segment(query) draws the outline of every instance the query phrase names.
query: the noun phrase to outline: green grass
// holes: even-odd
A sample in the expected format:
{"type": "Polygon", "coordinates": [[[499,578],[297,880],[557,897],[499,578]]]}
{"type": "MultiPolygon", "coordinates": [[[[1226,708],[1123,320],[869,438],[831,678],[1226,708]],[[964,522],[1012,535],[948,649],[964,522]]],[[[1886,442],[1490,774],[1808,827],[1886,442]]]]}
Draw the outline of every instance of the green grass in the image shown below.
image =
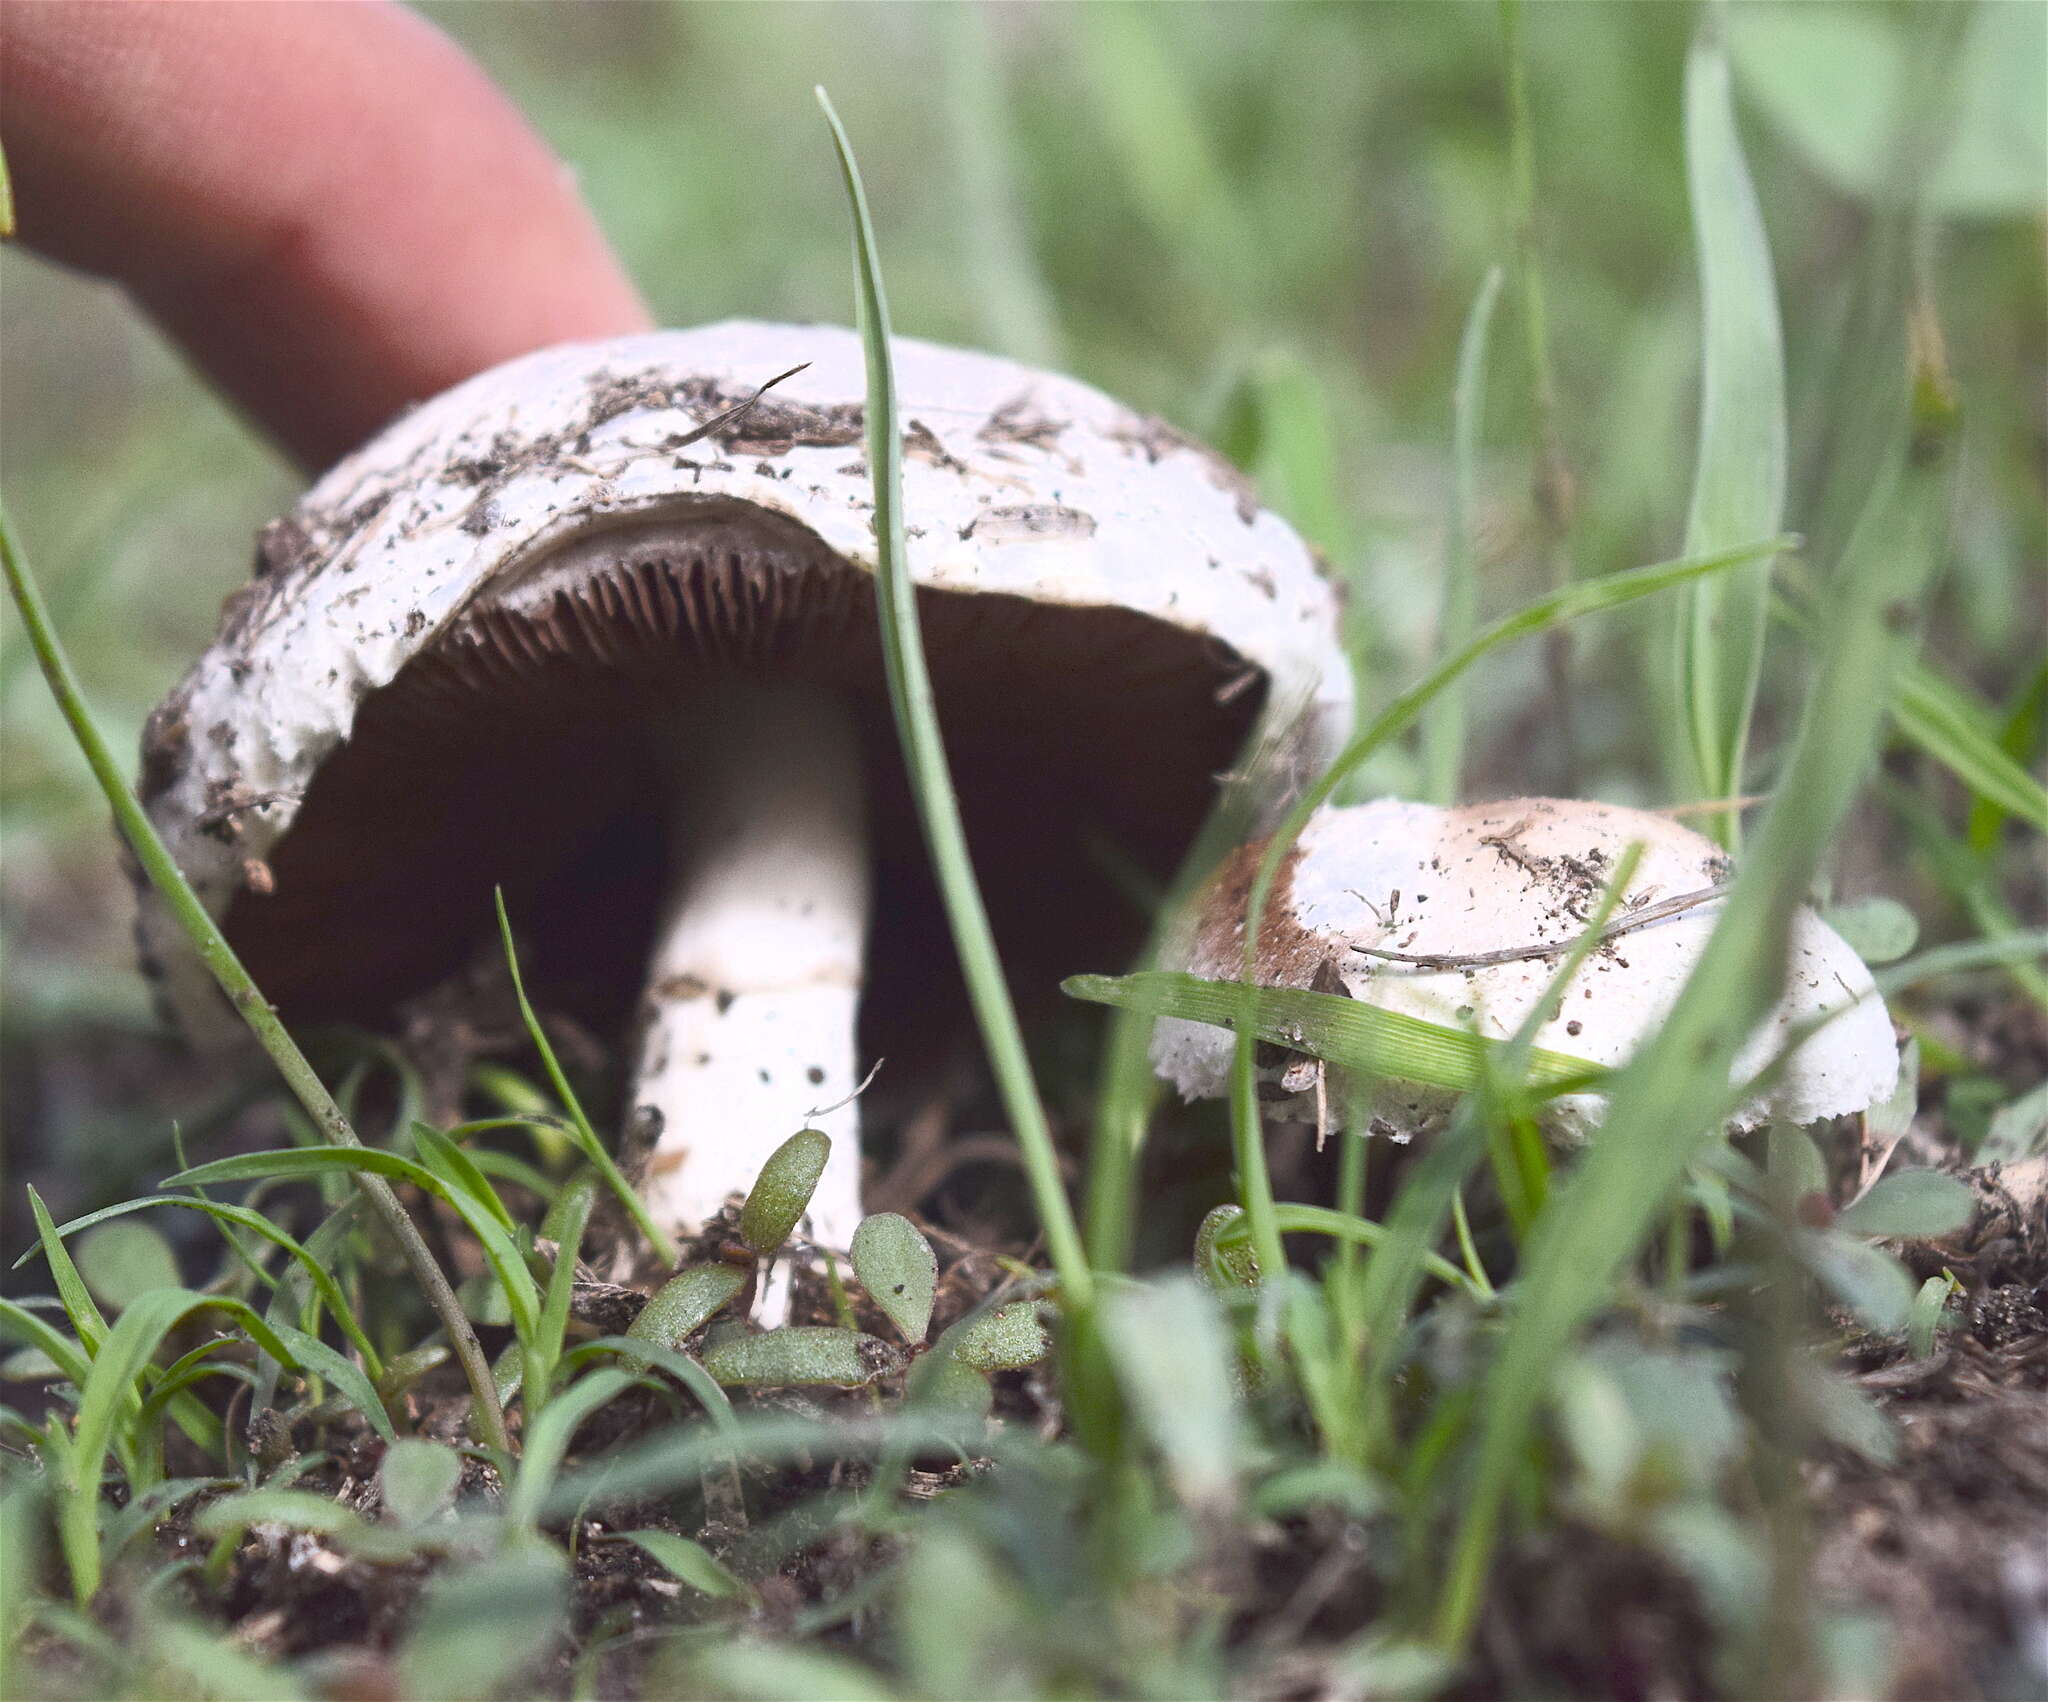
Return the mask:
{"type": "MultiPolygon", "coordinates": [[[[306,1061],[163,859],[84,700],[126,728],[192,634],[136,594],[159,548],[125,501],[183,455],[203,506],[219,424],[161,448],[180,393],[151,354],[142,406],[102,452],[11,422],[10,472],[85,678],[73,676],[8,526],[8,578],[90,780],[6,660],[9,843],[62,847],[109,804],[280,1070],[297,1145],[186,1155],[59,1224],[33,1195],[23,1263],[53,1290],[0,1301],[12,1355],[0,1415],[0,1686],[9,1695],[279,1694],[321,1684],[316,1662],[259,1659],[221,1619],[224,1583],[289,1534],[342,1567],[428,1578],[387,1656],[413,1694],[517,1694],[565,1646],[577,1694],[604,1694],[624,1662],[652,1695],[843,1696],[1558,1693],[1501,1583],[1537,1553],[1614,1552],[1687,1581],[1705,1640],[1661,1653],[1685,1679],[1734,1697],[1778,1680],[1842,1694],[1867,1687],[1851,1619],[1813,1588],[1798,1461],[1820,1445],[1885,1461],[1890,1424],[1819,1352],[1852,1321],[1924,1354],[1955,1324],[1948,1281],[1915,1284],[1875,1238],[1953,1225],[1957,1185],[1897,1172],[1823,1227],[1810,1218],[1830,1154],[1796,1130],[1730,1142],[1728,1059],[1772,997],[1786,921],[1856,836],[1883,859],[1849,878],[1908,901],[1930,945],[1880,978],[1928,1040],[1953,988],[2045,995],[2018,871],[2042,825],[2038,654],[1984,612],[2022,607],[2042,531],[2011,298],[2039,290],[2027,209],[2015,218],[1980,108],[2012,98],[1980,36],[2013,25],[1833,11],[1805,46],[1740,13],[1520,8],[1095,8],[1072,14],[697,8],[580,15],[568,49],[606,67],[612,102],[587,97],[515,19],[445,12],[578,158],[595,199],[673,319],[736,309],[845,317],[845,207],[852,206],[889,695],[1049,1271],[1016,1264],[962,1315],[951,1252],[893,1213],[863,1224],[826,1327],[755,1329],[748,1296],[800,1213],[821,1154],[797,1135],[747,1201],[739,1246],[695,1255],[619,1335],[577,1323],[577,1261],[621,1179],[518,983],[542,1088],[501,1067],[439,1128],[407,1066],[374,1049],[306,1061]],[[1577,1060],[1402,1022],[1345,1001],[1136,973],[1072,988],[1115,1005],[1092,1083],[1012,1012],[952,795],[910,592],[877,223],[906,325],[1046,354],[1224,440],[1332,561],[1364,702],[1355,740],[1269,824],[1228,787],[1160,922],[1230,845],[1273,829],[1251,910],[1314,806],[1383,786],[1481,796],[1560,769],[1567,707],[1576,767],[1602,795],[1640,800],[1681,751],[1705,800],[1768,792],[1708,954],[1655,1042],[1609,1078],[1606,1123],[1582,1152],[1547,1149],[1536,1116],[1577,1060]],[[1282,1198],[1252,1086],[1254,1032],[1346,1066],[1466,1089],[1450,1127],[1395,1161],[1384,1143],[1346,1139],[1326,1195],[1282,1198]],[[1170,1008],[1240,1028],[1231,1197],[1196,1230],[1146,1194],[1223,1128],[1160,1104],[1143,1057],[1152,1011],[1170,1008]],[[1950,137],[1863,183],[1819,96],[1853,47],[1931,57],[1920,100],[1950,137]],[[571,1575],[592,1546],[641,1554],[668,1584],[659,1616],[573,1622],[571,1575]],[[379,1451],[378,1503],[361,1513],[310,1487],[358,1445],[379,1451]],[[943,99],[913,100],[894,59],[931,38],[945,48],[943,99]],[[450,1353],[467,1360],[468,1428],[417,1434],[448,1415],[450,1353]],[[1087,1150],[1085,1211],[1069,1206],[1055,1128],[1087,1150]],[[802,91],[824,74],[850,118],[821,136],[802,91]],[[183,1507],[196,1558],[169,1562],[152,1526],[183,1507]],[[170,1246],[150,1225],[177,1218],[223,1239],[170,1246]],[[1489,356],[1505,294],[1523,358],[1489,356]],[[1380,213],[1401,197],[1428,210],[1425,237],[1380,213]],[[1568,675],[1540,653],[1571,622],[1568,675]],[[927,1493],[950,1459],[988,1462],[927,1493]]],[[[107,996],[35,1004],[10,933],[8,1011],[120,1010],[107,996]]],[[[272,505],[242,448],[244,519],[272,505]]]]}

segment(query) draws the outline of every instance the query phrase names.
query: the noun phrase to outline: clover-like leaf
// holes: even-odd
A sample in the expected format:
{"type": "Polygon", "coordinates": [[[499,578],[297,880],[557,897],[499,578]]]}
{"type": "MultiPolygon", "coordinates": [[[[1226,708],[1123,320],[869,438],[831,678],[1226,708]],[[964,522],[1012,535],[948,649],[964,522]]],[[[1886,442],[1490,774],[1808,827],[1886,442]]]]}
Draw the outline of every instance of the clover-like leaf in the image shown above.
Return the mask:
{"type": "Polygon", "coordinates": [[[749,1587],[700,1543],[670,1531],[648,1529],[625,1533],[627,1538],[638,1545],[657,1563],[689,1587],[714,1598],[736,1598],[750,1595],[749,1587]]]}
{"type": "Polygon", "coordinates": [[[769,1156],[745,1201],[740,1216],[740,1233],[748,1248],[761,1257],[772,1253],[784,1243],[807,1209],[830,1152],[830,1138],[820,1130],[803,1129],[788,1139],[769,1156]]]}
{"type": "Polygon", "coordinates": [[[992,1407],[994,1391],[987,1375],[957,1358],[944,1336],[937,1348],[916,1360],[906,1380],[905,1395],[906,1405],[960,1413],[975,1418],[985,1418],[992,1407]]]}
{"type": "Polygon", "coordinates": [[[1039,1319],[1036,1303],[1028,1300],[1010,1303],[965,1321],[951,1343],[952,1355],[965,1365],[981,1371],[1020,1369],[1041,1360],[1051,1348],[1049,1338],[1039,1319]]]}
{"type": "Polygon", "coordinates": [[[729,1265],[690,1265],[670,1279],[636,1316],[626,1333],[629,1338],[673,1350],[736,1296],[746,1279],[745,1273],[729,1265]]]}
{"type": "Polygon", "coordinates": [[[120,1312],[141,1295],[157,1289],[178,1287],[180,1280],[176,1259],[165,1236],[150,1225],[126,1219],[95,1227],[81,1238],[77,1250],[77,1266],[96,1298],[112,1312],[120,1312]]]}
{"type": "Polygon", "coordinates": [[[1880,1334],[1894,1334],[1907,1328],[1915,1289],[1902,1263],[1880,1248],[1838,1231],[1802,1232],[1794,1238],[1794,1249],[1808,1269],[1867,1329],[1880,1334]]]}
{"type": "Polygon", "coordinates": [[[446,1445],[425,1439],[403,1438],[388,1448],[377,1472],[386,1512],[401,1526],[415,1526],[435,1517],[452,1505],[461,1478],[462,1462],[458,1454],[446,1445]]]}
{"type": "Polygon", "coordinates": [[[1876,895],[1826,907],[1823,918],[1869,965],[1889,964],[1907,955],[1918,941],[1920,930],[1918,921],[1911,911],[1894,899],[1876,895]]]}
{"type": "Polygon", "coordinates": [[[928,1239],[900,1214],[880,1213],[864,1218],[853,1235],[850,1253],[856,1277],[908,1343],[922,1343],[929,1328],[937,1285],[938,1261],[928,1239]]]}
{"type": "Polygon", "coordinates": [[[823,1326],[796,1326],[754,1334],[734,1334],[707,1346],[703,1364],[717,1382],[729,1386],[795,1387],[821,1385],[855,1387],[878,1380],[900,1362],[900,1353],[878,1338],[852,1330],[823,1326]]]}
{"type": "Polygon", "coordinates": [[[1910,1169],[1881,1176],[1864,1195],[1845,1208],[1835,1220],[1835,1227],[1852,1234],[1888,1238],[1900,1237],[1925,1238],[1949,1234],[1966,1226],[1973,1215],[1975,1194],[1967,1183],[1954,1176],[1927,1169],[1910,1169]]]}

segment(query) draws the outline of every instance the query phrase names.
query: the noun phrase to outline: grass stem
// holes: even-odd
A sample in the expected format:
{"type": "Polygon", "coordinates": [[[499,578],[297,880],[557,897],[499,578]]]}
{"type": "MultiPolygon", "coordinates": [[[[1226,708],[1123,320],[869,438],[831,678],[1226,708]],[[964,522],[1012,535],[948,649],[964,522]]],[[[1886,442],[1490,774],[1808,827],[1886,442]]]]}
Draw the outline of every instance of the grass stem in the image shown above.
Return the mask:
{"type": "MultiPolygon", "coordinates": [[[[0,504],[0,565],[47,683],[120,829],[150,881],[221,988],[329,1145],[361,1147],[350,1123],[231,948],[213,917],[195,894],[124,779],[91,715],[15,534],[4,504],[0,504]]],[[[474,1395],[480,1441],[508,1459],[512,1446],[488,1366],[467,1316],[415,1224],[388,1185],[378,1176],[356,1171],[353,1179],[401,1248],[426,1300],[442,1323],[474,1395]]]]}
{"type": "MultiPolygon", "coordinates": [[[[1510,168],[1524,337],[1535,416],[1535,464],[1532,483],[1538,545],[1551,589],[1562,589],[1573,577],[1569,543],[1575,505],[1574,486],[1562,443],[1555,371],[1550,348],[1545,285],[1538,228],[1533,115],[1529,96],[1521,0],[1499,0],[1510,114],[1510,168]]],[[[1545,657],[1563,754],[1562,784],[1566,796],[1576,795],[1578,758],[1573,700],[1573,665],[1570,635],[1560,626],[1545,634],[1545,657]]]]}
{"type": "Polygon", "coordinates": [[[901,489],[901,456],[888,310],[863,182],[847,133],[822,86],[815,94],[833,135],[852,215],[854,260],[860,323],[867,361],[866,443],[875,504],[877,602],[890,695],[913,792],[975,1012],[1038,1210],[1050,1259],[1069,1303],[1085,1311],[1093,1301],[1093,1276],[1060,1172],[1050,1126],[1038,1093],[973,868],[945,753],[920,633],[915,585],[910,576],[901,489]]]}

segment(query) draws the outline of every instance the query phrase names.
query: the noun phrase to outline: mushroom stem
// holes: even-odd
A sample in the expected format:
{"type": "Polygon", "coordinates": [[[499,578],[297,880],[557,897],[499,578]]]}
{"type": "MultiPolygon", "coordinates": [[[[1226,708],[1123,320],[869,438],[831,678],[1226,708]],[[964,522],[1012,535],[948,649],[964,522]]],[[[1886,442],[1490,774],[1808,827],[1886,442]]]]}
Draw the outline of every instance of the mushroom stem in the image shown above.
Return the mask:
{"type": "Polygon", "coordinates": [[[817,686],[733,681],[669,711],[664,748],[674,754],[673,844],[679,848],[650,963],[633,1106],[659,1129],[641,1186],[656,1219],[688,1234],[750,1187],[768,1155],[800,1127],[821,1128],[834,1143],[807,1216],[812,1240],[844,1250],[861,1215],[856,1021],[869,909],[869,870],[859,741],[846,706],[817,686]]]}

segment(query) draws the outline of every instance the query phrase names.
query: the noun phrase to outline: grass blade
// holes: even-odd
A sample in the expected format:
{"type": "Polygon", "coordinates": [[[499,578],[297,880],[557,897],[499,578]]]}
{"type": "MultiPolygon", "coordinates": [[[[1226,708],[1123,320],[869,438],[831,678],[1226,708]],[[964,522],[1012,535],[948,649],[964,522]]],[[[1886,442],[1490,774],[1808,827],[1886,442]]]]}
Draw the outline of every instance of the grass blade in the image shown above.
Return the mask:
{"type": "MultiPolygon", "coordinates": [[[[1736,129],[1728,63],[1711,16],[1688,57],[1685,91],[1686,158],[1698,257],[1703,327],[1699,446],[1685,540],[1687,554],[1703,554],[1780,529],[1787,481],[1787,433],[1782,332],[1767,237],[1736,129]]],[[[1703,796],[1731,799],[1739,795],[1761,664],[1770,585],[1770,565],[1765,561],[1691,588],[1681,615],[1678,670],[1696,776],[1703,796]]],[[[1706,820],[1702,827],[1732,848],[1739,839],[1739,819],[1733,808],[1706,820]]]]}
{"type": "Polygon", "coordinates": [[[79,1344],[16,1302],[0,1296],[0,1327],[20,1341],[43,1353],[75,1387],[82,1387],[90,1369],[91,1359],[79,1344]]]}
{"type": "MultiPolygon", "coordinates": [[[[1892,712],[1898,735],[1950,770],[1972,792],[1977,810],[1988,809],[2015,817],[2039,833],[2048,834],[2048,791],[2004,745],[1996,713],[1966,683],[1954,680],[1923,659],[1907,670],[1892,712]]],[[[1773,600],[1772,614],[1803,634],[1811,635],[1815,622],[1809,610],[1783,598],[1773,600]]]]}
{"type": "MultiPolygon", "coordinates": [[[[373,1378],[382,1374],[382,1363],[329,1269],[305,1246],[261,1214],[247,1208],[179,1195],[152,1195],[133,1199],[77,1218],[54,1228],[54,1236],[63,1239],[105,1222],[149,1207],[170,1206],[201,1212],[221,1224],[244,1228],[280,1247],[301,1266],[345,1335],[363,1356],[366,1369],[373,1378]]],[[[41,1249],[32,1249],[14,1263],[17,1270],[41,1249]]]]}
{"type": "MultiPolygon", "coordinates": [[[[1389,1010],[1360,999],[1287,987],[1253,986],[1247,1001],[1244,983],[1208,979],[1180,972],[1148,971],[1121,977],[1086,975],[1069,978],[1061,987],[1070,997],[1143,1012],[1150,1017],[1169,1016],[1236,1029],[1244,1005],[1252,1006],[1252,1031],[1258,1039],[1376,1077],[1389,1077],[1462,1092],[1477,1087],[1483,1077],[1482,1056],[1503,1051],[1509,1043],[1389,1010]]],[[[1595,1064],[1560,1053],[1532,1048],[1527,1056],[1530,1080],[1545,1086],[1583,1091],[1604,1073],[1595,1064]]]]}
{"type": "Polygon", "coordinates": [[[501,888],[495,892],[496,910],[506,959],[522,1021],[559,1100],[568,1113],[573,1141],[599,1172],[643,1236],[667,1264],[673,1265],[681,1255],[674,1240],[652,1220],[639,1196],[621,1172],[592,1127],[566,1077],[526,994],[501,888]]]}
{"type": "Polygon", "coordinates": [[[1065,364],[1057,312],[1034,255],[1020,206],[1016,150],[996,47],[985,7],[963,5],[943,9],[938,16],[944,46],[946,113],[954,150],[955,177],[962,216],[962,241],[970,282],[965,293],[974,306],[991,347],[1034,367],[1057,368],[1065,364]]]}
{"type": "MultiPolygon", "coordinates": [[[[1478,592],[1473,532],[1478,503],[1477,472],[1484,404],[1486,350],[1504,276],[1500,266],[1489,269],[1470,310],[1461,336],[1453,401],[1452,483],[1446,532],[1446,572],[1439,623],[1439,651],[1453,654],[1470,639],[1476,620],[1478,592]]],[[[1445,805],[1457,802],[1464,753],[1465,699],[1462,684],[1446,688],[1422,728],[1424,798],[1445,805]]]]}
{"type": "MultiPolygon", "coordinates": [[[[82,1390],[59,1518],[66,1554],[72,1561],[74,1594],[81,1607],[90,1601],[99,1584],[99,1557],[96,1539],[101,1471],[123,1412],[132,1405],[141,1375],[165,1337],[191,1314],[210,1308],[228,1312],[261,1347],[283,1363],[358,1382],[367,1417],[384,1427],[382,1409],[359,1370],[320,1343],[312,1364],[302,1361],[285,1334],[275,1331],[244,1302],[177,1289],[160,1289],[139,1298],[117,1321],[94,1361],[82,1390]]],[[[305,1347],[308,1338],[298,1337],[298,1346],[305,1347]]]]}
{"type": "MultiPolygon", "coordinates": [[[[1509,113],[1510,168],[1515,199],[1516,267],[1536,437],[1532,497],[1545,575],[1553,589],[1562,589],[1572,578],[1573,479],[1564,452],[1555,369],[1551,352],[1538,213],[1533,110],[1528,91],[1527,57],[1523,43],[1523,0],[1499,0],[1509,113]]],[[[1558,628],[1547,635],[1545,660],[1563,754],[1562,774],[1565,793],[1576,793],[1578,760],[1570,634],[1558,628]]]]}
{"type": "Polygon", "coordinates": [[[891,701],[920,818],[974,1008],[1008,1117],[1016,1135],[1054,1268],[1071,1303],[1085,1310],[1093,1299],[1093,1279],[1060,1174],[1051,1131],[1034,1079],[974,873],[944,751],[921,639],[901,501],[901,453],[887,305],[865,193],[849,138],[822,87],[816,91],[835,143],[853,218],[856,287],[867,368],[866,444],[874,494],[877,543],[877,601],[891,701]]]}
{"type": "Polygon", "coordinates": [[[1554,1367],[1609,1288],[1620,1264],[1641,1244],[1716,1118],[1700,1116],[1720,1101],[1736,1049],[1768,1008],[1783,977],[1785,934],[1823,853],[1868,771],[1912,647],[1889,613],[1918,603],[1942,550],[1955,416],[1944,373],[1920,366],[1912,374],[1916,421],[1910,445],[1900,444],[1894,475],[1874,491],[1849,546],[1834,620],[1786,773],[1705,952],[1659,1033],[1616,1078],[1602,1135],[1544,1211],[1527,1246],[1516,1328],[1504,1339],[1479,1403],[1475,1466],[1436,1615],[1435,1635],[1446,1648],[1463,1648],[1475,1625],[1501,1514],[1554,1367]]]}
{"type": "Polygon", "coordinates": [[[531,1341],[537,1324],[540,1300],[538,1287],[509,1234],[490,1207],[427,1166],[382,1149],[313,1147],[259,1151],[209,1163],[167,1178],[166,1186],[187,1186],[273,1177],[315,1178],[336,1173],[358,1174],[367,1171],[381,1178],[410,1183],[450,1205],[476,1239],[492,1273],[506,1293],[521,1342],[531,1341]]]}
{"type": "MultiPolygon", "coordinates": [[[[130,849],[195,950],[327,1141],[341,1148],[361,1148],[354,1130],[238,959],[215,920],[195,895],[122,775],[87,708],[79,684],[50,621],[39,588],[18,546],[5,504],[0,504],[0,566],[48,685],[130,849]]],[[[454,1293],[417,1228],[389,1188],[380,1178],[357,1171],[357,1183],[401,1248],[422,1291],[445,1327],[475,1399],[477,1422],[485,1445],[509,1454],[510,1442],[487,1362],[454,1293]]]]}
{"type": "Polygon", "coordinates": [[[2048,834],[2048,789],[2002,746],[1991,716],[1965,687],[1924,664],[1908,672],[1893,716],[1900,734],[1953,772],[1980,802],[2019,819],[2038,833],[2048,834]]]}
{"type": "Polygon", "coordinates": [[[504,1518],[513,1534],[530,1533],[537,1525],[542,1504],[550,1490],[573,1435],[585,1418],[635,1384],[634,1376],[618,1369],[602,1368],[588,1372],[553,1401],[528,1432],[520,1468],[506,1499],[504,1518]]]}
{"type": "Polygon", "coordinates": [[[91,1295],[63,1243],[63,1232],[55,1225],[38,1191],[30,1184],[27,1191],[38,1236],[39,1249],[47,1258],[63,1307],[87,1355],[95,1357],[109,1330],[108,1323],[91,1295]]]}

